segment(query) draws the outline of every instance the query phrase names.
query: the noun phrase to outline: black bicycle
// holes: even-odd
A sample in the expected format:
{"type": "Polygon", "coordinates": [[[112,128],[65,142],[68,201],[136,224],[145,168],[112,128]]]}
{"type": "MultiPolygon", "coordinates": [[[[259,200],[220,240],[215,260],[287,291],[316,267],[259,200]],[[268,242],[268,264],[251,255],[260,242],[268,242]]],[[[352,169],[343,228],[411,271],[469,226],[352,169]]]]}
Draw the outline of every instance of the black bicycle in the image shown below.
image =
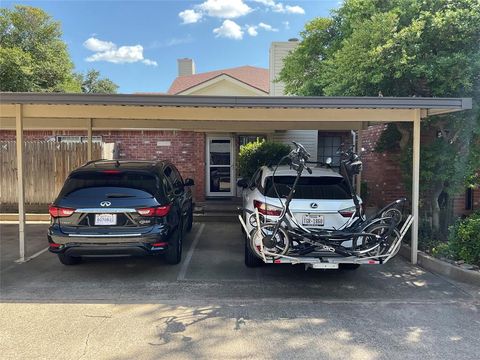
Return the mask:
{"type": "MultiPolygon", "coordinates": [[[[292,169],[296,170],[297,175],[286,198],[280,198],[273,179],[273,186],[283,206],[282,213],[276,221],[268,221],[256,211],[256,224],[260,224],[249,235],[249,247],[258,257],[263,258],[266,263],[268,258],[315,256],[330,256],[353,257],[365,259],[376,259],[381,262],[395,256],[399,249],[401,241],[411,223],[410,215],[401,228],[398,228],[403,219],[402,211],[407,198],[402,198],[387,205],[373,216],[366,218],[359,203],[359,199],[352,184],[352,178],[362,171],[362,162],[359,156],[354,152],[352,147],[345,151],[340,151],[341,157],[340,169],[343,174],[355,205],[355,211],[344,226],[340,229],[307,229],[298,222],[291,212],[289,206],[294,196],[296,187],[300,178],[305,170],[312,174],[311,169],[307,166],[310,155],[301,144],[294,142],[295,149],[279,161],[272,176],[274,180],[276,170],[281,163],[288,159],[292,169]]],[[[330,164],[321,164],[326,167],[330,164]]]]}

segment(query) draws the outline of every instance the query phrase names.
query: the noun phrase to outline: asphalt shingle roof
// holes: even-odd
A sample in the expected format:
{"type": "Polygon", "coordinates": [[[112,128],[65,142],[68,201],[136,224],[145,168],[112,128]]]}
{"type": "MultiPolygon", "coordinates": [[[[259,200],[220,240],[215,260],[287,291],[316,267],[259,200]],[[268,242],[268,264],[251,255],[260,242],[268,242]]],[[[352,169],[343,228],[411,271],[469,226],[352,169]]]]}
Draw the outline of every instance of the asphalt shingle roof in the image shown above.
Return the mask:
{"type": "Polygon", "coordinates": [[[232,68],[219,70],[191,75],[180,76],[175,79],[166,94],[172,95],[180,93],[186,90],[222,75],[226,75],[264,92],[269,94],[269,73],[268,69],[250,66],[243,66],[232,68]]]}

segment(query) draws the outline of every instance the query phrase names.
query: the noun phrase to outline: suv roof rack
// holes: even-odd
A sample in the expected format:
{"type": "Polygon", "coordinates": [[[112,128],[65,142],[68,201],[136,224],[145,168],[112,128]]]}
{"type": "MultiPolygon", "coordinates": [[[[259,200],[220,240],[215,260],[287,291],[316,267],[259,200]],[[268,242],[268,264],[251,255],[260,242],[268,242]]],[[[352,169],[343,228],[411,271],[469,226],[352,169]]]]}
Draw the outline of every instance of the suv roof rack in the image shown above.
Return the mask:
{"type": "Polygon", "coordinates": [[[104,161],[108,159],[95,159],[97,160],[92,160],[88,161],[82,165],[82,167],[92,164],[96,162],[104,161]]]}

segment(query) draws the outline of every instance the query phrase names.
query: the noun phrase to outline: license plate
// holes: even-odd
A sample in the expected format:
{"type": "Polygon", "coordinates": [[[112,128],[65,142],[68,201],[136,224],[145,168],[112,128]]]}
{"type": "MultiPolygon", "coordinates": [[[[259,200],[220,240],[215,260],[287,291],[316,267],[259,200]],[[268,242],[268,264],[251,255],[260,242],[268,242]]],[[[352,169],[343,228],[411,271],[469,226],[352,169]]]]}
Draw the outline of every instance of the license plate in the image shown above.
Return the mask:
{"type": "Polygon", "coordinates": [[[117,221],[117,214],[96,214],[95,217],[95,225],[105,226],[106,225],[116,225],[117,221]]]}
{"type": "Polygon", "coordinates": [[[302,225],[305,226],[323,226],[324,224],[324,216],[322,215],[315,215],[307,214],[302,216],[302,225]]]}

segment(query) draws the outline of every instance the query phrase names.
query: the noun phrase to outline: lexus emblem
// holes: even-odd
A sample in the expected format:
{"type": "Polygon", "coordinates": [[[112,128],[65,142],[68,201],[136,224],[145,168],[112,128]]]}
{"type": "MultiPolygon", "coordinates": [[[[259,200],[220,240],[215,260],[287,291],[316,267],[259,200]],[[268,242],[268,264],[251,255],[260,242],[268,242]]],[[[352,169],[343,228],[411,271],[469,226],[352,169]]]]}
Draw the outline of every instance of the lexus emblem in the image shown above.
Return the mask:
{"type": "Polygon", "coordinates": [[[318,208],[318,204],[316,203],[311,203],[310,206],[313,210],[314,209],[318,208]]]}
{"type": "Polygon", "coordinates": [[[111,202],[107,201],[102,201],[100,204],[100,206],[104,207],[108,207],[111,206],[111,202]]]}

